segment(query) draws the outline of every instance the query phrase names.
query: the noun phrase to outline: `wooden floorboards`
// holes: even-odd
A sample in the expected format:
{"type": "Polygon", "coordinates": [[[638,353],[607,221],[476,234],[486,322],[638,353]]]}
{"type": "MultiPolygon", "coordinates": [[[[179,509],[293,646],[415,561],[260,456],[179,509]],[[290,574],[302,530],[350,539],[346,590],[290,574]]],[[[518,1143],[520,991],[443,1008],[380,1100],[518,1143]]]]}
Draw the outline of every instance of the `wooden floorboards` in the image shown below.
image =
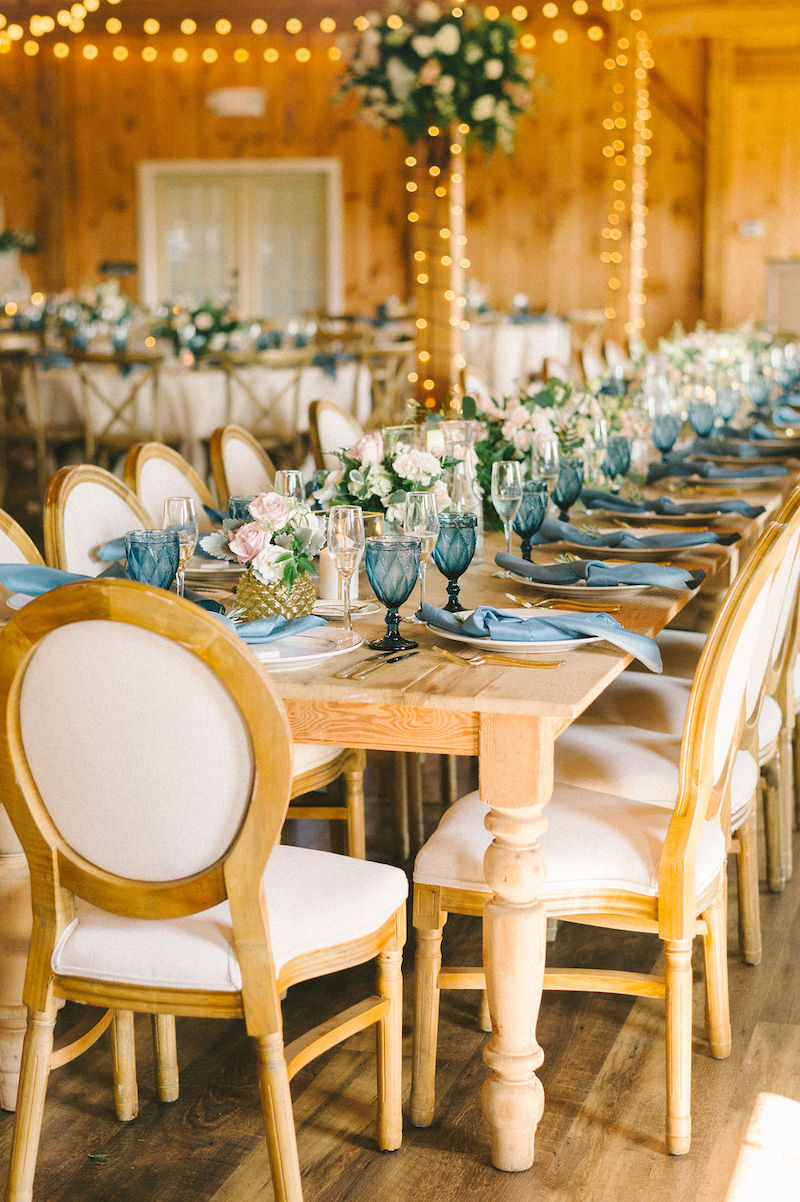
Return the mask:
{"type": "MultiPolygon", "coordinates": [[[[292,1085],[306,1202],[672,1202],[759,1202],[800,1198],[800,966],[794,952],[800,944],[800,875],[779,895],[762,894],[765,953],[760,967],[745,967],[738,958],[735,927],[731,928],[730,968],[734,1047],[728,1062],[713,1061],[705,1044],[701,959],[696,957],[692,1149],[685,1158],[667,1158],[663,1143],[663,1008],[657,1001],[560,994],[545,995],[538,1035],[546,1054],[540,1074],[546,1093],[546,1112],[538,1129],[535,1168],[523,1174],[502,1174],[491,1168],[479,1100],[485,1039],[475,1025],[475,994],[453,992],[443,998],[435,1124],[423,1131],[407,1125],[399,1153],[380,1154],[374,1144],[374,1035],[367,1031],[303,1071],[292,1085]]],[[[149,1019],[137,1019],[141,1110],[135,1122],[120,1125],[113,1116],[108,1036],[77,1062],[52,1074],[34,1196],[52,1202],[242,1202],[273,1198],[252,1061],[241,1023],[178,1019],[181,1098],[169,1106],[154,1100],[149,1019]]],[[[650,967],[659,955],[657,940],[562,924],[548,955],[554,964],[609,961],[621,967],[650,967]]],[[[363,969],[291,989],[285,1008],[288,1039],[330,1007],[370,990],[370,972],[363,969]]],[[[368,848],[374,858],[393,859],[392,805],[370,785],[368,848]]],[[[481,943],[477,920],[451,919],[445,936],[452,960],[477,963],[481,943]]],[[[407,949],[404,1042],[407,1101],[410,1069],[413,937],[407,949]]],[[[430,829],[438,814],[435,762],[427,772],[426,826],[430,829]]],[[[299,838],[325,846],[328,840],[327,824],[304,824],[299,838]]],[[[12,1118],[0,1113],[0,1156],[7,1157],[12,1118]]],[[[460,769],[465,789],[471,784],[471,766],[464,760],[460,769]]]]}

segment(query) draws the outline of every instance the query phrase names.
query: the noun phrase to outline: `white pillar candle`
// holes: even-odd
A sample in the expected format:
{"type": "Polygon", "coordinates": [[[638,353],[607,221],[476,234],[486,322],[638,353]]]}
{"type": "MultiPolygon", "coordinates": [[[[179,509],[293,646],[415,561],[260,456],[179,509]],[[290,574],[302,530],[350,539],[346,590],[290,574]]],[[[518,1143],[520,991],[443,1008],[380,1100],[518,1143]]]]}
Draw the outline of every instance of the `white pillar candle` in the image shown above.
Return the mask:
{"type": "MultiPolygon", "coordinates": [[[[318,588],[320,598],[326,600],[342,600],[342,591],[341,580],[335,562],[326,547],[320,551],[318,566],[319,577],[318,588]]],[[[351,581],[350,591],[351,601],[357,600],[359,594],[358,581],[358,573],[354,571],[351,581]]]]}

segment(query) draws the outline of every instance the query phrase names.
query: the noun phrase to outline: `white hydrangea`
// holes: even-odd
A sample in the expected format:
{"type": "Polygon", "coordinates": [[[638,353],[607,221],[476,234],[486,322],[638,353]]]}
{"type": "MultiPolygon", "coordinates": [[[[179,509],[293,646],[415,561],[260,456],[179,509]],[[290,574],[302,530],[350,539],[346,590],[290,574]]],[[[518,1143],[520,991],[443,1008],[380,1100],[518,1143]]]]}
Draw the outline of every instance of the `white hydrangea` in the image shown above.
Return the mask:
{"type": "Polygon", "coordinates": [[[407,100],[416,79],[416,73],[410,69],[397,57],[393,57],[388,60],[386,68],[387,74],[395,99],[401,102],[407,100]]]}
{"type": "Polygon", "coordinates": [[[436,51],[442,54],[449,55],[455,54],[458,50],[461,39],[459,31],[456,25],[448,23],[440,28],[434,36],[433,41],[436,51]]]}
{"type": "Polygon", "coordinates": [[[493,58],[486,61],[484,70],[486,77],[491,80],[497,80],[502,76],[504,68],[501,59],[493,58]]]}
{"type": "Polygon", "coordinates": [[[493,116],[495,108],[495,98],[489,94],[484,94],[476,99],[472,107],[472,116],[475,121],[483,121],[488,120],[493,116]]]}
{"type": "Polygon", "coordinates": [[[411,39],[411,45],[414,50],[421,58],[426,59],[433,55],[435,48],[435,44],[434,39],[426,35],[417,35],[411,39]]]}
{"type": "Polygon", "coordinates": [[[430,452],[418,450],[403,450],[395,458],[392,465],[393,469],[401,478],[428,486],[441,475],[441,461],[430,452]]]}
{"type": "Polygon", "coordinates": [[[271,543],[258,553],[252,561],[251,566],[253,574],[265,585],[269,585],[283,582],[283,566],[288,556],[287,550],[281,546],[271,543]]]}
{"type": "Polygon", "coordinates": [[[418,20],[424,23],[440,21],[442,15],[438,5],[431,0],[424,0],[418,7],[416,15],[418,20]]]}

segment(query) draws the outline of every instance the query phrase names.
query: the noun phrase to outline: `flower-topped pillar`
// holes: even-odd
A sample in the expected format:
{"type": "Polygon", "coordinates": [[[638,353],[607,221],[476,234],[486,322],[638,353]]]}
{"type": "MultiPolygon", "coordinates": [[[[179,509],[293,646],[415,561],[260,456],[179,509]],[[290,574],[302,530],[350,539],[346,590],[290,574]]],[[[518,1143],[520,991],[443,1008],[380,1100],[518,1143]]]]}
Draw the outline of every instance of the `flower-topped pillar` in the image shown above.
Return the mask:
{"type": "Polygon", "coordinates": [[[464,297],[464,270],[468,263],[466,252],[463,130],[454,126],[450,133],[432,132],[405,160],[412,173],[407,186],[411,199],[408,217],[411,227],[412,272],[416,331],[416,389],[417,399],[422,409],[445,411],[458,388],[460,372],[464,365],[461,349],[464,297]]]}
{"type": "Polygon", "coordinates": [[[517,117],[532,105],[533,60],[517,51],[518,30],[513,20],[472,7],[422,0],[413,7],[357,18],[359,36],[346,47],[345,70],[338,96],[355,91],[361,102],[359,117],[373,127],[399,127],[411,149],[405,159],[412,174],[405,184],[410,202],[412,283],[417,309],[417,363],[413,377],[423,407],[445,409],[463,366],[458,337],[463,327],[463,272],[468,263],[466,256],[463,147],[475,143],[489,153],[499,147],[511,153],[517,117]]]}

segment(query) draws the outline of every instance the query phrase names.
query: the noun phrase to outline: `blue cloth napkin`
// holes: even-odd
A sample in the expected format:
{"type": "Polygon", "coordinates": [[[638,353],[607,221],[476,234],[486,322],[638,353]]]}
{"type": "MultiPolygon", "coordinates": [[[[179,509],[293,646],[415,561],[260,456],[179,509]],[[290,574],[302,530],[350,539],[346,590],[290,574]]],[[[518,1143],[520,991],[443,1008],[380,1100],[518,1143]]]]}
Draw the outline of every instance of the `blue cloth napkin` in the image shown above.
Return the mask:
{"type": "Polygon", "coordinates": [[[633,513],[646,512],[653,509],[652,503],[647,501],[635,502],[622,497],[617,494],[597,489],[585,489],[581,491],[579,499],[588,510],[597,508],[624,513],[633,513]]]}
{"type": "Polygon", "coordinates": [[[697,439],[693,441],[683,454],[687,458],[697,455],[701,456],[705,455],[746,459],[760,457],[765,453],[763,449],[746,441],[731,439],[697,439]]]}
{"type": "Polygon", "coordinates": [[[126,558],[125,541],[125,535],[110,540],[97,548],[95,552],[97,558],[104,562],[111,562],[126,558]]]}
{"type": "Polygon", "coordinates": [[[730,545],[742,536],[737,532],[715,532],[704,529],[688,531],[668,531],[661,534],[638,536],[624,529],[592,535],[566,522],[554,519],[546,519],[531,541],[535,545],[542,545],[554,542],[568,541],[578,545],[626,549],[657,549],[663,547],[675,547],[686,548],[704,546],[711,544],[730,545]]]}
{"type": "Polygon", "coordinates": [[[92,579],[84,575],[71,573],[36,564],[0,564],[0,581],[9,591],[30,596],[38,596],[61,585],[92,579]]]}
{"type": "Polygon", "coordinates": [[[204,504],[203,508],[211,521],[219,525],[231,515],[226,512],[204,504]]]}
{"type": "Polygon", "coordinates": [[[635,657],[653,672],[662,672],[662,663],[659,648],[654,639],[628,631],[610,615],[605,613],[549,613],[527,618],[509,615],[491,607],[481,606],[467,616],[449,613],[426,603],[421,608],[422,619],[434,627],[449,632],[476,638],[518,642],[553,641],[597,635],[635,657]]]}
{"type": "Polygon", "coordinates": [[[665,462],[650,464],[647,475],[647,483],[652,483],[662,478],[671,476],[684,477],[696,477],[713,480],[768,477],[788,474],[787,469],[777,464],[766,464],[747,467],[722,467],[709,461],[694,461],[671,458],[665,462]]]}
{"type": "Polygon", "coordinates": [[[581,492],[580,498],[586,509],[605,508],[623,513],[653,513],[664,516],[679,516],[687,514],[712,514],[733,513],[754,518],[764,513],[764,506],[754,506],[736,498],[711,502],[701,502],[679,503],[668,497],[663,497],[654,501],[634,502],[610,493],[599,490],[586,489],[581,492]]]}
{"type": "Polygon", "coordinates": [[[325,618],[312,615],[289,619],[279,615],[272,615],[265,618],[235,625],[236,633],[250,644],[258,645],[278,641],[304,632],[315,627],[327,625],[325,618]]]}
{"type": "Polygon", "coordinates": [[[800,411],[791,406],[783,405],[775,409],[772,413],[770,419],[773,424],[777,426],[785,425],[790,426],[800,424],[800,411]]]}
{"type": "Polygon", "coordinates": [[[570,563],[541,565],[526,561],[501,551],[496,554],[495,561],[502,568],[541,584],[575,584],[582,580],[592,587],[603,587],[632,584],[642,584],[678,590],[698,588],[706,576],[702,569],[692,571],[678,567],[651,563],[609,564],[605,561],[579,560],[570,563]]]}

